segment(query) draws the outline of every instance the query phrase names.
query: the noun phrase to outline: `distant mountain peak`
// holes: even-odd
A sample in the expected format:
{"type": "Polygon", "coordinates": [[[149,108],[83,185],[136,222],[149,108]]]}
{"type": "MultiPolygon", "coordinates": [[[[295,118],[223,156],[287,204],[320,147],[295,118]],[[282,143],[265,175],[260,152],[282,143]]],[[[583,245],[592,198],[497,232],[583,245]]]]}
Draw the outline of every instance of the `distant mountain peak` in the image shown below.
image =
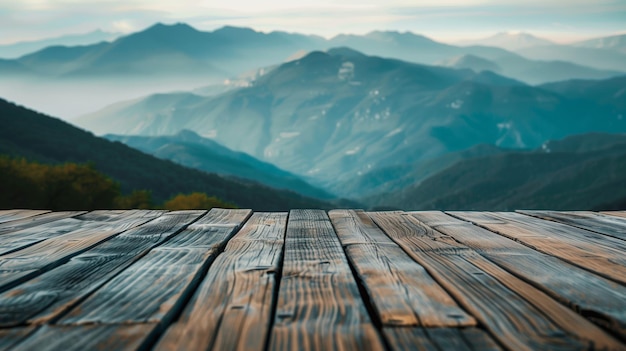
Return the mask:
{"type": "Polygon", "coordinates": [[[381,40],[394,41],[403,41],[410,40],[414,41],[417,40],[427,42],[434,42],[433,40],[423,35],[418,34],[408,31],[404,32],[394,31],[373,31],[366,34],[365,37],[373,39],[381,40]]]}
{"type": "Polygon", "coordinates": [[[264,34],[259,32],[258,32],[251,28],[247,27],[240,27],[227,25],[217,29],[212,33],[216,34],[235,35],[239,35],[264,34]]]}
{"type": "Polygon", "coordinates": [[[462,69],[471,69],[477,72],[486,71],[501,72],[501,68],[498,64],[494,62],[478,56],[470,54],[466,54],[464,55],[456,56],[446,60],[439,62],[440,65],[453,68],[462,69]]]}
{"type": "Polygon", "coordinates": [[[331,56],[329,53],[321,51],[315,50],[317,51],[313,51],[304,56],[301,60],[304,61],[314,61],[319,59],[326,58],[331,56]]]}
{"type": "Polygon", "coordinates": [[[178,22],[173,24],[166,24],[158,22],[144,30],[143,33],[150,33],[168,31],[175,31],[180,32],[184,31],[191,32],[198,32],[198,30],[191,26],[187,24],[182,22],[178,22]]]}
{"type": "Polygon", "coordinates": [[[332,48],[327,50],[326,53],[331,56],[339,56],[349,58],[351,58],[362,57],[367,56],[362,53],[356,50],[352,49],[348,47],[335,47],[337,48],[332,48]]]}
{"type": "Polygon", "coordinates": [[[118,38],[117,42],[124,42],[128,40],[144,40],[147,38],[161,38],[166,37],[172,40],[177,40],[177,38],[185,38],[191,36],[197,35],[202,33],[188,24],[182,23],[166,24],[159,22],[141,31],[137,32],[118,38]]]}
{"type": "Polygon", "coordinates": [[[526,32],[499,32],[491,36],[481,39],[464,41],[463,44],[493,46],[503,48],[509,50],[516,50],[536,46],[553,45],[553,42],[526,32]]]}
{"type": "Polygon", "coordinates": [[[191,130],[187,129],[181,129],[176,135],[177,137],[188,138],[202,138],[197,133],[191,130]]]}
{"type": "Polygon", "coordinates": [[[626,53],[626,34],[620,34],[604,37],[596,38],[588,40],[578,42],[573,44],[574,46],[591,48],[604,49],[611,49],[621,51],[626,53]]]}

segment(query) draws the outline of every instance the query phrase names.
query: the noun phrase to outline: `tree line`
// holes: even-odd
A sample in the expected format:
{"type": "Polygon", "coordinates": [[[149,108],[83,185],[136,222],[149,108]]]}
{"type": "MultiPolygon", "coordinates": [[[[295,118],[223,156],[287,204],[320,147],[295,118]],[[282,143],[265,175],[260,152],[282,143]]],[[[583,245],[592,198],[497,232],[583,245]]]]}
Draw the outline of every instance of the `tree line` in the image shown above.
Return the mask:
{"type": "Polygon", "coordinates": [[[161,209],[172,210],[195,209],[208,209],[213,207],[236,208],[234,204],[226,202],[216,197],[199,192],[193,192],[189,194],[178,194],[160,204],[154,203],[151,191],[143,189],[134,190],[128,194],[122,194],[119,183],[98,171],[93,163],[82,164],[68,163],[53,165],[45,164],[20,158],[13,158],[6,156],[0,156],[0,208],[7,209],[15,208],[44,209],[59,211],[64,210],[125,209],[161,209]]]}

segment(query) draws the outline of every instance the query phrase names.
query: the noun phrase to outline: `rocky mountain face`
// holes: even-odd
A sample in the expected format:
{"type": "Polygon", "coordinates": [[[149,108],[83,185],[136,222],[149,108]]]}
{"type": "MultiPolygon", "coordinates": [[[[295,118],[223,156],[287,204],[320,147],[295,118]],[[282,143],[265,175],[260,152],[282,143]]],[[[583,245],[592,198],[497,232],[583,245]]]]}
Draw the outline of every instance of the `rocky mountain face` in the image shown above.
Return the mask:
{"type": "MultiPolygon", "coordinates": [[[[300,59],[286,63],[257,79],[251,86],[226,92],[218,96],[204,97],[191,94],[159,95],[133,102],[116,105],[76,121],[81,126],[97,133],[152,135],[173,134],[187,128],[204,137],[211,138],[231,149],[244,152],[294,173],[315,179],[315,184],[345,196],[335,184],[357,178],[374,169],[425,160],[481,144],[489,144],[507,148],[535,148],[547,140],[590,131],[626,131],[626,122],[620,102],[602,103],[592,98],[569,97],[563,90],[535,87],[489,72],[476,72],[415,64],[365,55],[347,48],[339,48],[323,52],[314,52],[300,59]]],[[[610,83],[615,95],[619,93],[618,83],[610,83]]]]}

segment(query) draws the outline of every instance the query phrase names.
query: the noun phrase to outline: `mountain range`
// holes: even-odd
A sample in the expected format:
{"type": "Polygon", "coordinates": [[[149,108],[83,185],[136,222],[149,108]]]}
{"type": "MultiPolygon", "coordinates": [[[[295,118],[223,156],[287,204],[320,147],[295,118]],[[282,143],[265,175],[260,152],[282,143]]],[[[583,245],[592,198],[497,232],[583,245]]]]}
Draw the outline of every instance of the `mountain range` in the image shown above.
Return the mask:
{"type": "MultiPolygon", "coordinates": [[[[156,24],[142,31],[121,37],[111,42],[103,42],[104,38],[110,39],[115,35],[98,31],[82,36],[72,36],[41,41],[36,45],[52,44],[12,61],[22,66],[22,70],[4,71],[13,74],[28,72],[50,77],[79,78],[108,75],[136,75],[143,76],[157,73],[163,75],[199,75],[205,78],[215,76],[220,78],[233,76],[249,70],[282,62],[298,51],[324,50],[332,47],[345,46],[367,54],[427,64],[457,56],[472,55],[489,60],[520,59],[519,55],[501,48],[505,44],[524,42],[528,44],[517,48],[544,48],[556,45],[524,33],[513,35],[502,33],[479,42],[483,45],[457,46],[437,42],[426,37],[408,32],[374,31],[364,35],[339,35],[330,39],[309,35],[281,32],[261,33],[251,29],[228,26],[209,32],[199,31],[187,24],[180,23],[172,25],[156,24]],[[94,44],[87,44],[90,37],[94,44]],[[84,44],[79,47],[72,43],[84,44]]],[[[612,50],[614,59],[623,53],[622,35],[580,43],[575,46],[565,46],[571,51],[596,52],[600,55],[612,50]],[[601,45],[603,41],[611,44],[601,45]]],[[[613,70],[626,70],[626,65],[621,61],[613,70]]],[[[542,59],[551,60],[559,59],[559,54],[542,59]]],[[[26,47],[29,43],[14,44],[26,47]]]]}
{"type": "Polygon", "coordinates": [[[149,137],[139,136],[107,135],[103,136],[108,140],[121,142],[131,147],[142,151],[162,159],[166,159],[185,166],[220,175],[239,178],[260,183],[273,188],[290,190],[309,197],[328,200],[335,197],[321,189],[313,187],[297,176],[268,163],[260,161],[253,157],[244,153],[233,151],[208,138],[203,138],[190,130],[183,130],[174,135],[149,137]]]}
{"type": "MultiPolygon", "coordinates": [[[[67,118],[73,118],[99,109],[116,102],[151,94],[192,90],[200,87],[220,85],[224,80],[245,75],[243,82],[266,72],[265,68],[299,58],[305,53],[345,46],[367,54],[425,64],[452,62],[451,67],[469,68],[479,72],[486,69],[529,84],[538,84],[570,79],[601,79],[624,74],[626,70],[626,53],[615,48],[567,46],[569,55],[531,52],[530,57],[500,48],[481,45],[457,46],[438,42],[421,35],[408,32],[374,31],[364,35],[341,35],[328,39],[315,36],[281,32],[262,33],[251,29],[227,26],[210,32],[199,31],[185,23],[171,25],[157,24],[142,31],[120,37],[110,42],[95,42],[89,45],[71,46],[51,46],[15,59],[0,59],[0,95],[30,107],[67,118]],[[70,99],[76,102],[71,104],[64,103],[70,99]],[[537,55],[541,60],[531,59],[537,55]]],[[[555,45],[547,45],[521,49],[550,48],[555,45]]]]}
{"type": "MultiPolygon", "coordinates": [[[[283,62],[298,52],[320,50],[344,46],[367,54],[419,63],[429,64],[458,57],[475,57],[492,61],[501,67],[503,74],[532,84],[572,78],[605,78],[626,71],[626,65],[623,61],[611,66],[611,70],[600,70],[576,64],[578,57],[566,56],[569,62],[554,61],[562,56],[539,55],[543,61],[534,61],[498,47],[499,43],[528,43],[523,48],[553,48],[553,43],[524,34],[512,35],[502,33],[483,42],[494,46],[477,45],[457,46],[437,42],[426,37],[408,32],[376,31],[363,35],[339,35],[330,39],[307,35],[281,32],[261,33],[248,28],[226,27],[210,32],[199,31],[188,25],[180,23],[172,25],[157,24],[143,31],[121,37],[114,41],[81,46],[52,46],[13,60],[11,69],[2,70],[5,74],[68,79],[108,78],[134,76],[153,79],[160,77],[183,79],[198,84],[204,81],[213,81],[236,76],[247,71],[283,62]],[[559,76],[545,75],[555,69],[561,72],[559,76]]],[[[619,50],[610,50],[605,46],[597,49],[591,44],[584,47],[568,46],[568,50],[575,52],[582,51],[587,54],[604,55],[611,51],[611,57],[626,59],[626,54],[619,50]]],[[[602,65],[600,60],[590,66],[602,65]]],[[[620,38],[611,38],[613,43],[620,38]]]]}
{"type": "Polygon", "coordinates": [[[560,45],[555,44],[553,45],[537,46],[520,49],[515,52],[528,59],[537,60],[553,60],[569,62],[595,69],[624,71],[624,52],[621,50],[617,50],[610,48],[599,48],[582,46],[560,45]]]}
{"type": "Polygon", "coordinates": [[[136,75],[142,77],[158,74],[162,76],[199,76],[206,79],[214,77],[223,78],[238,74],[251,69],[281,62],[296,51],[308,47],[314,47],[321,38],[280,32],[274,32],[267,34],[248,29],[227,26],[211,32],[199,31],[186,24],[180,23],[172,25],[157,24],[139,32],[123,36],[113,41],[81,46],[52,46],[21,57],[16,60],[31,72],[46,76],[80,79],[92,77],[136,75]]]}
{"type": "Polygon", "coordinates": [[[565,61],[548,61],[530,60],[518,55],[508,55],[490,60],[473,55],[463,55],[438,62],[438,64],[447,67],[463,69],[471,69],[476,72],[489,71],[525,82],[532,85],[568,80],[573,78],[582,79],[604,79],[624,75],[625,73],[621,71],[596,69],[565,61]]]}
{"type": "Polygon", "coordinates": [[[386,208],[398,208],[418,210],[429,210],[434,209],[508,211],[518,209],[593,210],[623,209],[626,204],[626,134],[596,134],[592,133],[569,137],[562,140],[548,142],[536,150],[523,152],[506,150],[487,156],[464,159],[420,182],[397,191],[378,195],[366,200],[371,204],[386,208]]]}
{"type": "Polygon", "coordinates": [[[548,40],[533,35],[529,33],[521,32],[517,33],[509,32],[500,32],[485,38],[472,40],[468,40],[457,42],[461,45],[475,45],[490,46],[502,48],[512,51],[535,46],[551,45],[555,43],[548,40]]]}
{"type": "Polygon", "coordinates": [[[479,45],[503,48],[529,59],[537,60],[570,62],[590,68],[624,71],[623,55],[626,51],[626,34],[621,34],[591,39],[565,44],[560,44],[523,32],[517,33],[501,32],[489,37],[480,39],[461,41],[460,45],[479,45]]]}
{"type": "Polygon", "coordinates": [[[300,207],[329,208],[338,206],[327,202],[305,197],[290,191],[273,189],[258,183],[220,176],[189,168],[145,154],[118,142],[112,142],[72,126],[58,119],[43,115],[0,99],[0,122],[3,126],[0,130],[0,154],[54,164],[69,162],[82,163],[92,162],[96,169],[120,183],[125,194],[135,190],[150,190],[154,200],[159,203],[180,193],[203,192],[242,207],[273,211],[300,207]]]}
{"type": "Polygon", "coordinates": [[[592,48],[603,49],[616,50],[621,52],[626,53],[626,33],[621,35],[617,35],[611,36],[592,39],[579,42],[573,44],[574,46],[592,48]]]}
{"type": "Polygon", "coordinates": [[[38,40],[15,42],[17,43],[0,45],[0,58],[7,59],[17,58],[52,46],[71,46],[88,45],[105,41],[112,41],[121,35],[117,33],[106,32],[101,30],[96,30],[91,32],[82,34],[72,34],[51,38],[38,40]]]}
{"type": "Polygon", "coordinates": [[[148,188],[159,202],[179,192],[202,191],[238,205],[260,209],[279,209],[291,207],[329,207],[348,203],[335,196],[356,199],[367,205],[398,208],[497,209],[547,207],[573,209],[586,196],[593,199],[586,208],[607,208],[623,202],[625,195],[607,190],[621,179],[622,139],[588,132],[626,132],[626,56],[621,35],[561,46],[526,34],[503,34],[463,46],[445,44],[408,32],[374,31],[364,35],[340,35],[330,39],[284,32],[261,33],[247,28],[225,27],[206,33],[181,23],[174,25],[157,24],[145,30],[112,40],[79,46],[53,46],[13,59],[0,59],[0,94],[42,101],[32,106],[46,110],[52,105],[75,112],[91,110],[108,102],[124,100],[71,121],[110,140],[100,139],[67,124],[2,101],[3,133],[0,137],[0,152],[50,163],[93,161],[99,170],[120,182],[124,192],[148,188]],[[581,189],[565,200],[557,182],[561,181],[581,189]],[[592,180],[593,167],[606,172],[592,180]]]}
{"type": "Polygon", "coordinates": [[[479,72],[416,64],[366,55],[347,48],[338,48],[323,52],[314,52],[300,59],[285,63],[255,80],[250,86],[207,97],[186,93],[157,95],[136,101],[118,104],[74,121],[79,125],[100,134],[112,133],[151,136],[177,133],[183,129],[189,129],[204,137],[211,138],[231,149],[244,152],[296,174],[316,179],[314,184],[345,197],[342,184],[377,168],[417,162],[481,144],[488,144],[510,148],[535,148],[547,140],[592,131],[626,132],[626,121],[621,90],[626,84],[626,76],[593,83],[594,89],[607,90],[606,101],[601,102],[552,85],[534,87],[487,71],[479,72]]]}

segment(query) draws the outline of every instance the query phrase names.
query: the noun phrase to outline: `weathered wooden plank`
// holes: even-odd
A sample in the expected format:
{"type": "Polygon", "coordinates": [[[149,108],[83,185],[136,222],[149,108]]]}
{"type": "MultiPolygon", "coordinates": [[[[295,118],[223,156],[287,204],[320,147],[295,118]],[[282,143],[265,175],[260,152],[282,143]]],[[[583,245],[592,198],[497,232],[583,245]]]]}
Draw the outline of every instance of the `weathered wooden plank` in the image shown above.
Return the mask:
{"type": "MultiPolygon", "coordinates": [[[[0,256],[0,292],[10,288],[24,281],[64,263],[72,257],[126,230],[149,221],[151,217],[144,217],[131,215],[122,217],[118,221],[95,225],[84,226],[64,234],[49,238],[17,251],[0,256]]],[[[0,237],[10,236],[14,234],[8,234],[0,237]]]]}
{"type": "Polygon", "coordinates": [[[20,220],[26,218],[31,217],[50,212],[49,210],[34,210],[18,209],[13,210],[6,210],[0,211],[0,223],[5,223],[11,221],[20,220]]]}
{"type": "Polygon", "coordinates": [[[424,225],[408,214],[392,213],[371,213],[370,215],[378,225],[412,257],[426,268],[432,276],[470,312],[503,345],[512,350],[564,350],[597,348],[611,350],[622,350],[623,345],[605,332],[564,306],[553,300],[549,296],[505,271],[483,257],[468,247],[447,236],[424,225]]]}
{"type": "Polygon", "coordinates": [[[156,346],[155,350],[209,350],[264,350],[271,320],[272,302],[277,282],[275,277],[281,260],[287,213],[255,213],[246,224],[228,243],[223,253],[218,257],[180,317],[167,331],[156,346]]]}
{"type": "Polygon", "coordinates": [[[28,228],[14,232],[0,235],[0,255],[4,255],[8,253],[16,251],[41,242],[45,240],[75,231],[86,230],[114,226],[121,231],[143,224],[150,219],[161,215],[163,211],[147,211],[143,212],[137,211],[110,212],[99,214],[95,211],[71,218],[67,218],[28,228]]]}
{"type": "Polygon", "coordinates": [[[383,332],[387,339],[389,345],[392,350],[412,350],[437,351],[441,350],[470,351],[496,351],[501,349],[485,331],[475,328],[428,328],[384,327],[383,332]]]}
{"type": "Polygon", "coordinates": [[[619,239],[626,240],[626,219],[613,216],[607,216],[588,211],[571,211],[567,212],[557,211],[530,211],[526,210],[517,212],[535,217],[562,223],[583,229],[592,231],[614,237],[619,239]]]}
{"type": "Polygon", "coordinates": [[[429,333],[433,339],[437,340],[438,344],[442,350],[447,349],[453,349],[442,347],[451,333],[457,334],[457,331],[472,351],[493,351],[502,349],[494,340],[490,335],[483,330],[478,328],[473,328],[453,329],[449,328],[444,330],[440,334],[437,330],[429,333]]]}
{"type": "Polygon", "coordinates": [[[58,323],[61,324],[118,323],[135,323],[158,322],[173,308],[183,295],[185,288],[193,282],[197,273],[206,261],[216,253],[212,250],[189,248],[180,248],[172,249],[165,247],[158,247],[153,249],[144,257],[129,267],[80,304],[58,323]]]}
{"type": "Polygon", "coordinates": [[[395,351],[400,350],[434,351],[438,351],[442,350],[428,337],[424,328],[406,327],[383,327],[382,332],[387,342],[388,348],[395,351]]]}
{"type": "Polygon", "coordinates": [[[4,216],[14,214],[12,213],[16,213],[21,210],[17,209],[3,209],[5,210],[0,210],[0,216],[4,216]]]}
{"type": "Polygon", "coordinates": [[[363,211],[335,210],[328,213],[349,259],[373,302],[383,326],[406,326],[445,327],[476,326],[476,320],[463,311],[439,284],[435,282],[425,269],[412,259],[395,243],[380,230],[363,211]]]}
{"type": "Polygon", "coordinates": [[[26,338],[30,334],[36,329],[33,327],[19,327],[21,328],[0,329],[0,351],[5,351],[12,350],[15,346],[17,344],[26,338]]]}
{"type": "Polygon", "coordinates": [[[599,213],[612,216],[616,216],[619,217],[626,218],[626,211],[603,211],[599,213]]]}
{"type": "Polygon", "coordinates": [[[79,230],[88,230],[104,226],[105,224],[101,222],[84,221],[73,218],[65,218],[45,224],[20,230],[6,234],[0,235],[0,256],[16,251],[41,242],[45,240],[79,230]]]}
{"type": "Polygon", "coordinates": [[[141,226],[129,230],[97,246],[74,257],[70,261],[35,278],[13,288],[0,295],[0,327],[13,326],[28,323],[40,324],[55,319],[101,286],[111,278],[147,253],[152,248],[167,240],[207,211],[178,211],[165,214],[141,226]]]}
{"type": "Polygon", "coordinates": [[[275,320],[271,333],[269,348],[273,350],[383,350],[382,340],[370,319],[340,243],[325,212],[313,210],[291,210],[288,223],[285,242],[283,270],[278,296],[275,320]]]}
{"type": "Polygon", "coordinates": [[[46,325],[41,327],[32,335],[28,337],[22,342],[15,346],[12,350],[19,351],[57,351],[61,350],[65,351],[104,350],[137,350],[140,344],[150,332],[155,328],[155,324],[147,323],[143,324],[132,324],[126,325],[122,328],[115,325],[95,325],[73,326],[46,325]]]}
{"type": "Polygon", "coordinates": [[[469,247],[513,274],[532,284],[586,317],[626,338],[626,287],[565,262],[557,258],[534,250],[524,245],[467,222],[462,221],[440,212],[413,212],[412,215],[422,223],[446,235],[469,247]]]}
{"type": "Polygon", "coordinates": [[[86,213],[86,211],[64,211],[60,212],[52,212],[22,219],[20,220],[13,221],[0,224],[0,235],[25,229],[37,226],[51,222],[61,219],[80,215],[86,213]]]}
{"type": "Polygon", "coordinates": [[[626,285],[626,258],[624,254],[626,250],[626,242],[604,235],[562,224],[515,213],[500,212],[496,213],[478,212],[447,212],[454,216],[471,222],[502,235],[520,242],[541,252],[557,257],[603,276],[626,285]]]}
{"type": "Polygon", "coordinates": [[[153,249],[143,257],[127,268],[63,317],[57,324],[122,323],[135,323],[158,322],[171,317],[198,282],[200,276],[230,237],[250,215],[250,210],[232,210],[212,209],[208,214],[199,219],[167,242],[153,249]]]}
{"type": "Polygon", "coordinates": [[[117,222],[121,217],[119,216],[132,216],[136,218],[155,218],[163,214],[169,212],[165,210],[95,210],[76,217],[82,220],[104,222],[117,222]]]}

